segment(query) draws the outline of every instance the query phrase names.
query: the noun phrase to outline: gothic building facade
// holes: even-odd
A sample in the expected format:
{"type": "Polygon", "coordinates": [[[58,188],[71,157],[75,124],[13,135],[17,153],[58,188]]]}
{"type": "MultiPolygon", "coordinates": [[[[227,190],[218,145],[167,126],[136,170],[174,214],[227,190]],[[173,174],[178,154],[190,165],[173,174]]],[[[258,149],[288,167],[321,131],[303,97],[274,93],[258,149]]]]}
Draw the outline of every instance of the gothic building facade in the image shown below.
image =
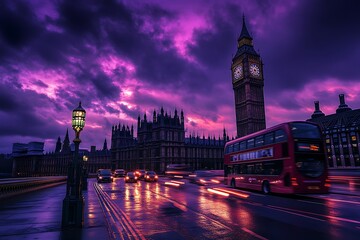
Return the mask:
{"type": "Polygon", "coordinates": [[[360,148],[360,109],[352,110],[345,102],[345,98],[344,94],[339,94],[339,105],[335,114],[325,115],[320,109],[319,101],[315,101],[315,110],[310,119],[306,120],[317,123],[322,127],[323,135],[325,142],[327,160],[329,168],[360,168],[360,154],[359,156],[360,148]]]}
{"type": "Polygon", "coordinates": [[[137,130],[137,137],[134,136],[134,130],[132,125],[131,127],[119,124],[112,127],[112,134],[111,149],[113,168],[121,168],[127,170],[143,169],[152,170],[159,172],[164,172],[168,164],[185,164],[192,167],[194,170],[199,169],[223,169],[223,150],[227,137],[224,129],[222,138],[191,136],[185,137],[185,124],[183,111],[179,114],[176,109],[173,116],[164,112],[162,107],[159,113],[153,112],[152,121],[147,119],[146,113],[143,118],[138,117],[137,130]]]}
{"type": "Polygon", "coordinates": [[[263,64],[259,54],[255,50],[253,45],[252,38],[247,29],[244,17],[243,18],[242,30],[238,40],[238,48],[236,53],[232,60],[231,66],[232,76],[232,84],[234,92],[235,100],[236,125],[237,127],[237,137],[241,137],[258,131],[266,128],[264,100],[264,93],[263,89],[264,85],[263,64]]]}

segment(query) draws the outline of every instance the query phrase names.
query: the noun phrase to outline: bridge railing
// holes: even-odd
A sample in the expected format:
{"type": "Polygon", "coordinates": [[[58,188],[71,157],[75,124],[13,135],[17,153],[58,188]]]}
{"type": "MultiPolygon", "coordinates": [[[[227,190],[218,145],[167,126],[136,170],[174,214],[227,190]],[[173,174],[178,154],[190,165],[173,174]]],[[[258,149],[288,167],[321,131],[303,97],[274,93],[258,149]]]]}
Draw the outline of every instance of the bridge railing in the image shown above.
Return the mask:
{"type": "Polygon", "coordinates": [[[0,200],[13,196],[24,193],[41,189],[58,185],[66,183],[67,177],[63,176],[64,177],[44,177],[22,178],[14,178],[0,179],[0,200]]]}

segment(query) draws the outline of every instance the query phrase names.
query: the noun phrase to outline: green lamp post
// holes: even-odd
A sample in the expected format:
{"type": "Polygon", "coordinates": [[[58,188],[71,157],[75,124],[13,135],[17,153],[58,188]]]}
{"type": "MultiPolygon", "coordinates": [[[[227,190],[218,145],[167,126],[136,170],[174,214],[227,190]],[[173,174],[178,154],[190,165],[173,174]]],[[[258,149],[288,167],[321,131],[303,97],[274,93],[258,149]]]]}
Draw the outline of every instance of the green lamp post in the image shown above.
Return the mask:
{"type": "Polygon", "coordinates": [[[82,162],[79,158],[79,146],[81,142],[80,137],[80,133],[85,125],[85,119],[86,111],[82,107],[80,102],[78,107],[72,111],[72,127],[75,132],[75,139],[73,140],[75,147],[75,149],[72,161],[69,166],[68,170],[67,183],[66,195],[63,201],[62,218],[62,228],[71,227],[82,227],[84,222],[84,199],[82,193],[82,181],[83,169],[82,162]]]}

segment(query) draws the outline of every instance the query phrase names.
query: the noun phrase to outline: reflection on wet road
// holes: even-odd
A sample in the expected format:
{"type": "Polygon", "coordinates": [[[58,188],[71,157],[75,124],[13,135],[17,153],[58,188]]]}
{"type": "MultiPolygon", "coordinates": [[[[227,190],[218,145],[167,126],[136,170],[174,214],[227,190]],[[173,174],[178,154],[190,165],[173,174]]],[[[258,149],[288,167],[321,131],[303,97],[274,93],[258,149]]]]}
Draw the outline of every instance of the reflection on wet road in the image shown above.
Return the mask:
{"type": "Polygon", "coordinates": [[[112,183],[99,184],[101,188],[109,195],[112,202],[121,209],[146,239],[316,239],[358,239],[360,232],[360,198],[355,196],[333,195],[301,196],[290,196],[264,195],[254,192],[230,189],[223,185],[209,186],[200,186],[190,183],[186,180],[173,180],[165,178],[160,178],[159,182],[148,182],[140,181],[136,183],[124,183],[123,178],[118,178],[112,183]]]}

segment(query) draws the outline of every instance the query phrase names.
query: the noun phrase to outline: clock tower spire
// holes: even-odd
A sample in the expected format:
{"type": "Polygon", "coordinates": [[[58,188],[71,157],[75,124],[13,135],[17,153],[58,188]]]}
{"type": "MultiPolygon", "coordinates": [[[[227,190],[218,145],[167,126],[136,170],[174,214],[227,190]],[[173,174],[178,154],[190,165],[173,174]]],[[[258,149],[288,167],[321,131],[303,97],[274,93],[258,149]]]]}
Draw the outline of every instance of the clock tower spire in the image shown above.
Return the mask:
{"type": "Polygon", "coordinates": [[[232,83],[234,92],[235,100],[236,125],[237,127],[237,137],[241,137],[266,128],[265,117],[264,96],[263,89],[264,85],[263,70],[263,64],[259,54],[254,49],[251,35],[250,35],[245,22],[245,18],[243,15],[243,20],[242,29],[238,41],[237,51],[232,60],[231,66],[232,76],[232,83]]]}

